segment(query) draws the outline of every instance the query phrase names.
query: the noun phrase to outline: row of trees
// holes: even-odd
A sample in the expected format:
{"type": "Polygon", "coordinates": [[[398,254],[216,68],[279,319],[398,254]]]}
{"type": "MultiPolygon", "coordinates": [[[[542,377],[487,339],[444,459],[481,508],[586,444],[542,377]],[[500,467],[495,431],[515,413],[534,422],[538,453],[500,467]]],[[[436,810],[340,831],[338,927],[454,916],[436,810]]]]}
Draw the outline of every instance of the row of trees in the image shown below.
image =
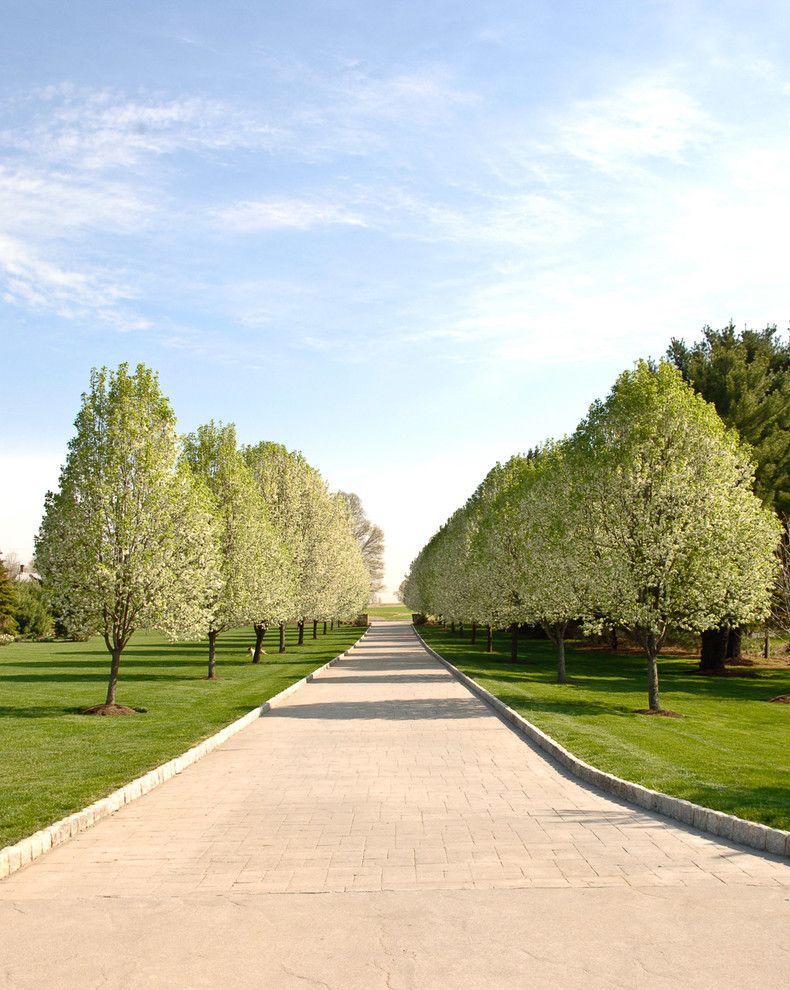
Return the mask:
{"type": "Polygon", "coordinates": [[[661,713],[657,658],[671,629],[695,631],[737,626],[763,619],[770,609],[781,527],[775,514],[754,492],[750,450],[668,360],[657,364],[644,362],[620,376],[606,401],[597,401],[571,437],[496,465],[466,504],[458,509],[418,555],[400,590],[403,600],[416,612],[443,617],[447,621],[486,625],[490,648],[492,628],[512,627],[514,659],[518,623],[540,624],[557,646],[557,680],[565,681],[564,637],[571,622],[624,628],[643,645],[648,661],[648,712],[661,713]]]}
{"type": "Polygon", "coordinates": [[[285,652],[285,624],[298,621],[301,644],[306,621],[334,620],[358,615],[369,600],[372,579],[353,531],[348,495],[330,492],[322,476],[300,455],[270,441],[239,448],[234,426],[209,422],[183,438],[177,435],[175,416],[154,372],[140,364],[134,373],[124,363],[116,371],[94,370],[75,425],[58,491],[47,495],[35,556],[47,598],[66,629],[80,637],[99,631],[112,658],[106,700],[94,712],[116,711],[117,683],[122,654],[136,628],[156,627],[176,639],[208,638],[208,678],[216,677],[216,640],[223,631],[249,622],[257,632],[253,661],[258,663],[267,626],[280,627],[280,652],[285,652]]]}

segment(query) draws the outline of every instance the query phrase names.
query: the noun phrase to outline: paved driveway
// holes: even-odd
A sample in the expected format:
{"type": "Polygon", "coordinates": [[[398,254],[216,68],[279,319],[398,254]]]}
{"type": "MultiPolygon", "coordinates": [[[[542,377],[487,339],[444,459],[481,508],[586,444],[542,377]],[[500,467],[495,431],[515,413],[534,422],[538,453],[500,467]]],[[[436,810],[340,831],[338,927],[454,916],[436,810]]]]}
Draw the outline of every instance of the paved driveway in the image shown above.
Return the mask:
{"type": "Polygon", "coordinates": [[[186,772],[0,884],[0,958],[5,986],[233,986],[248,982],[262,986],[577,986],[776,986],[788,958],[790,865],[675,824],[586,788],[531,748],[421,648],[407,624],[380,623],[346,661],[331,668],[186,772]]]}

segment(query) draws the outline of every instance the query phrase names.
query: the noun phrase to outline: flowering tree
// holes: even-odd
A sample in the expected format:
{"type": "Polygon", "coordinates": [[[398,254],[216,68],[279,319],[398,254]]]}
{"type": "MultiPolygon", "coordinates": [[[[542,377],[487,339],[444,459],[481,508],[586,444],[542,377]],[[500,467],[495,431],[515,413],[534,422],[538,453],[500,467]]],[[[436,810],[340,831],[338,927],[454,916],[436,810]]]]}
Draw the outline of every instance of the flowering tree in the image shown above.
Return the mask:
{"type": "Polygon", "coordinates": [[[365,610],[370,599],[371,589],[371,572],[355,530],[354,521],[345,493],[340,492],[330,497],[330,517],[327,531],[327,580],[323,596],[323,611],[314,614],[319,618],[353,618],[365,610]]]}
{"type": "Polygon", "coordinates": [[[569,622],[589,614],[594,598],[590,579],[593,569],[588,547],[577,537],[583,526],[584,503],[569,504],[567,496],[570,481],[563,444],[549,444],[523,458],[510,495],[512,524],[520,569],[516,576],[518,594],[529,622],[541,626],[555,646],[557,655],[557,682],[566,682],[565,653],[565,636],[569,622]]]}
{"type": "Polygon", "coordinates": [[[105,703],[89,710],[99,714],[132,713],[132,709],[116,705],[116,689],[122,654],[133,632],[142,625],[155,625],[175,637],[195,635],[205,621],[205,600],[216,575],[213,527],[206,501],[186,470],[177,468],[179,450],[172,408],[161,392],[156,374],[140,364],[134,373],[123,363],[115,373],[104,368],[92,371],[89,391],[84,395],[57,492],[47,493],[44,518],[36,542],[36,564],[49,598],[68,631],[82,635],[100,631],[112,660],[105,703]]]}
{"type": "Polygon", "coordinates": [[[184,457],[195,477],[205,486],[210,498],[215,527],[220,579],[214,586],[208,602],[206,627],[209,647],[208,679],[216,678],[216,640],[219,632],[277,611],[285,591],[285,562],[282,548],[273,529],[268,523],[264,504],[254,479],[237,449],[235,426],[216,424],[212,420],[184,439],[184,457]]]}
{"type": "Polygon", "coordinates": [[[299,643],[303,641],[305,619],[317,620],[358,614],[368,600],[370,581],[343,496],[331,494],[319,472],[310,466],[301,454],[287,451],[282,445],[265,442],[243,449],[243,455],[264,500],[269,518],[281,542],[288,550],[291,572],[291,593],[283,607],[283,617],[280,621],[280,651],[285,652],[284,628],[287,620],[297,620],[299,629],[299,643]]]}
{"type": "Polygon", "coordinates": [[[752,468],[736,434],[726,428],[713,409],[684,382],[679,372],[664,362],[655,369],[640,361],[635,370],[621,374],[606,402],[596,402],[574,435],[570,449],[570,502],[583,506],[584,529],[577,535],[591,547],[599,614],[633,632],[647,653],[649,713],[661,712],[657,659],[670,626],[697,632],[710,627],[754,621],[767,614],[774,567],[774,550],[779,536],[776,517],[762,506],[752,490],[752,468]]]}

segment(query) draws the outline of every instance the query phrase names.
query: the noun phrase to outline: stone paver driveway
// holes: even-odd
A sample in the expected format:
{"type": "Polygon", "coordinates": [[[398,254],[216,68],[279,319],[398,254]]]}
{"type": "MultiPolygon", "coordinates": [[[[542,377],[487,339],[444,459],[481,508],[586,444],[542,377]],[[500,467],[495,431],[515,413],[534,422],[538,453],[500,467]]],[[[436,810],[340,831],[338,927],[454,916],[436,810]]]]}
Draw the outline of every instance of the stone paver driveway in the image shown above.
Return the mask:
{"type": "Polygon", "coordinates": [[[517,736],[424,650],[407,624],[377,624],[348,658],[334,666],[186,772],[0,884],[0,901],[58,896],[65,891],[84,897],[142,896],[437,890],[441,889],[640,887],[743,884],[776,887],[790,884],[790,864],[724,842],[611,799],[575,781],[517,736]]]}

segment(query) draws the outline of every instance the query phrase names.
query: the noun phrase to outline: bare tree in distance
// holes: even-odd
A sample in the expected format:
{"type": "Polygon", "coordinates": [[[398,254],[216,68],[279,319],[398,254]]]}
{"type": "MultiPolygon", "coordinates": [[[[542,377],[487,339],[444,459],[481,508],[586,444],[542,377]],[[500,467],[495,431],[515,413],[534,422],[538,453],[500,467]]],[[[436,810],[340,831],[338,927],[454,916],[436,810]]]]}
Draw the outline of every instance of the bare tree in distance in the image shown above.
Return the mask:
{"type": "Polygon", "coordinates": [[[353,534],[359,546],[370,577],[371,597],[380,592],[383,587],[384,563],[384,534],[382,529],[367,518],[360,497],[354,493],[339,492],[346,504],[351,521],[353,534]]]}

